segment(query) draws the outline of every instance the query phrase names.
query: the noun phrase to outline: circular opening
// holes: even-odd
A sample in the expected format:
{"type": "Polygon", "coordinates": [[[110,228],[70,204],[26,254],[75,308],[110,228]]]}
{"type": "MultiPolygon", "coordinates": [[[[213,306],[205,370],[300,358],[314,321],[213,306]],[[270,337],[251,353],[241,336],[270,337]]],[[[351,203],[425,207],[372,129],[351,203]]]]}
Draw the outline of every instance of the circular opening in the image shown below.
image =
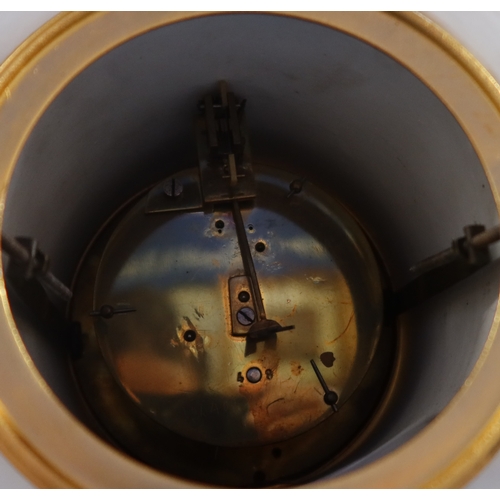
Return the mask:
{"type": "Polygon", "coordinates": [[[184,340],[187,342],[193,342],[196,338],[196,332],[193,330],[188,330],[184,332],[184,340]]]}
{"type": "Polygon", "coordinates": [[[266,246],[264,242],[257,242],[255,246],[255,250],[260,253],[260,252],[264,252],[266,248],[266,246]]]}
{"type": "MultiPolygon", "coordinates": [[[[99,369],[109,370],[109,384],[120,380],[126,390],[113,411],[135,422],[149,422],[160,398],[168,401],[156,415],[155,425],[176,420],[162,429],[172,446],[182,446],[181,437],[196,431],[207,448],[226,431],[228,422],[243,422],[249,410],[255,420],[301,414],[308,401],[292,411],[286,405],[299,380],[307,380],[326,417],[314,425],[319,436],[328,425],[362,403],[366,411],[350,432],[339,433],[334,450],[356,449],[341,460],[326,454],[321,469],[338,475],[353,465],[369,464],[417,434],[445,408],[472,370],[490,329],[498,294],[499,270],[494,266],[399,315],[398,321],[385,323],[373,343],[356,343],[370,363],[346,362],[349,337],[354,330],[376,336],[353,305],[369,286],[346,264],[361,240],[369,276],[378,276],[377,292],[383,296],[408,284],[411,266],[446,248],[473,222],[493,227],[498,221],[495,203],[476,151],[452,113],[425,84],[402,65],[358,38],[312,23],[284,17],[252,14],[211,16],[165,26],[128,41],[105,54],[80,73],[58,94],[35,126],[21,152],[8,189],[4,221],[4,234],[32,237],[49,256],[53,274],[76,290],[86,280],[95,286],[93,300],[71,303],[71,319],[77,319],[71,369],[80,370],[89,350],[105,344],[99,369]],[[267,256],[254,261],[255,273],[262,276],[261,302],[252,296],[253,309],[241,308],[242,294],[230,279],[248,279],[253,271],[243,264],[232,225],[216,219],[215,228],[226,237],[217,239],[209,228],[213,211],[203,212],[196,163],[196,148],[192,129],[193,101],[214,93],[221,74],[249,104],[247,117],[258,190],[256,201],[241,200],[242,233],[250,216],[266,243],[259,241],[254,248],[267,256]],[[230,391],[207,400],[197,384],[211,365],[215,375],[235,361],[211,350],[222,343],[240,348],[247,367],[254,353],[265,373],[234,366],[224,381],[230,391]],[[366,381],[377,378],[376,390],[352,381],[352,395],[344,402],[334,383],[338,371],[360,372],[367,369],[366,381]],[[263,404],[259,390],[284,380],[284,365],[293,387],[263,404]],[[324,316],[333,316],[331,331],[339,332],[317,351],[306,342],[324,336],[324,316]],[[218,328],[200,328],[219,304],[218,328]],[[373,414],[390,383],[393,389],[382,414],[373,414]],[[320,210],[335,199],[335,208],[325,224],[320,210]],[[370,421],[374,424],[370,436],[351,441],[370,421]],[[140,212],[143,221],[130,233],[123,231],[140,212]],[[277,349],[281,357],[276,366],[263,363],[277,349]],[[201,406],[210,434],[197,426],[201,406]],[[259,383],[245,384],[251,370],[260,372],[259,383]],[[142,293],[129,296],[124,292],[132,281],[142,293]],[[221,279],[215,271],[230,265],[235,267],[221,279]],[[325,274],[328,262],[339,263],[336,273],[325,274]],[[273,318],[262,324],[260,307],[273,318]],[[177,179],[165,192],[165,177],[177,179]],[[182,390],[174,391],[164,380],[174,381],[182,390]],[[227,401],[245,399],[227,409],[227,401]],[[256,207],[266,214],[254,219],[256,207]],[[147,363],[135,365],[146,352],[147,363]],[[197,394],[187,404],[184,394],[197,394]],[[294,179],[308,179],[299,188],[294,179]],[[333,221],[344,230],[332,231],[333,221]],[[325,300],[324,313],[316,313],[325,300]]],[[[37,368],[55,393],[76,416],[104,440],[113,423],[102,398],[95,422],[80,395],[68,370],[67,350],[45,333],[50,329],[18,289],[19,276],[8,262],[6,276],[9,299],[18,330],[37,368]]],[[[202,473],[159,452],[153,456],[138,445],[130,454],[164,472],[198,481],[232,486],[275,485],[292,470],[268,467],[243,454],[234,462],[223,447],[202,473]],[[225,475],[220,464],[237,464],[246,475],[225,475]]],[[[300,434],[292,434],[276,449],[277,438],[263,442],[264,456],[287,460],[300,434]]],[[[125,426],[112,428],[120,450],[129,450],[125,426]]],[[[230,428],[245,444],[257,438],[230,428]]],[[[216,211],[231,219],[231,208],[217,206],[216,211]]],[[[37,286],[32,295],[45,298],[43,290],[37,286]]]]}

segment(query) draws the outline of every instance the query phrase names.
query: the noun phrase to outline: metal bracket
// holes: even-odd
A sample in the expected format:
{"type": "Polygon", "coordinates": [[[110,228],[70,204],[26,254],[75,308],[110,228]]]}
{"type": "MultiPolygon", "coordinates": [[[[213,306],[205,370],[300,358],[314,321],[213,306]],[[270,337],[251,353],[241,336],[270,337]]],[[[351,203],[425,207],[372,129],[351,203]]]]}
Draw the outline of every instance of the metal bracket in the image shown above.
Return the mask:
{"type": "Polygon", "coordinates": [[[193,168],[190,172],[183,175],[173,176],[163,181],[152,189],[149,194],[146,204],[145,214],[202,209],[203,205],[200,188],[200,181],[197,169],[193,168]]]}
{"type": "Polygon", "coordinates": [[[401,289],[395,292],[391,307],[395,314],[399,314],[418,305],[471,275],[492,261],[488,247],[492,243],[500,239],[500,227],[495,227],[487,231],[483,225],[471,225],[464,228],[464,236],[453,241],[449,248],[414,265],[410,270],[415,277],[401,289]]]}
{"type": "Polygon", "coordinates": [[[251,158],[248,137],[244,122],[244,107],[245,101],[238,102],[233,93],[228,92],[226,82],[220,82],[220,95],[215,99],[208,95],[200,105],[200,109],[204,114],[196,120],[196,135],[199,161],[200,177],[204,203],[216,203],[237,200],[248,200],[255,197],[255,185],[251,162],[251,158]]]}
{"type": "Polygon", "coordinates": [[[237,276],[229,279],[229,298],[231,314],[232,328],[232,334],[235,336],[246,336],[251,327],[256,320],[255,314],[255,308],[248,276],[237,276]],[[243,309],[248,309],[252,311],[254,315],[252,320],[245,321],[243,322],[248,324],[242,324],[238,319],[238,311],[243,309]],[[249,298],[245,301],[240,300],[240,294],[247,294],[244,299],[249,298]]]}
{"type": "Polygon", "coordinates": [[[17,237],[14,241],[4,242],[6,249],[11,248],[15,248],[16,243],[20,244],[17,251],[11,254],[15,262],[20,268],[25,280],[29,280],[34,278],[38,275],[45,275],[49,267],[49,259],[47,255],[39,249],[37,240],[26,237],[17,237]],[[20,255],[20,246],[28,252],[21,259],[20,255]]]}
{"type": "Polygon", "coordinates": [[[49,293],[66,302],[70,300],[72,296],[72,292],[49,271],[49,259],[38,247],[37,241],[31,238],[24,237],[12,238],[2,235],[2,250],[6,252],[11,258],[11,263],[15,265],[18,269],[17,274],[21,274],[25,281],[37,279],[49,293]]]}
{"type": "Polygon", "coordinates": [[[81,329],[79,323],[69,322],[65,317],[66,303],[72,298],[72,292],[48,270],[49,266],[49,260],[46,254],[39,249],[37,241],[31,238],[24,237],[14,238],[2,234],[2,251],[9,255],[10,259],[5,272],[11,306],[27,308],[26,312],[27,317],[42,321],[45,337],[58,348],[67,348],[73,357],[77,357],[81,354],[82,346],[82,338],[81,329]]]}

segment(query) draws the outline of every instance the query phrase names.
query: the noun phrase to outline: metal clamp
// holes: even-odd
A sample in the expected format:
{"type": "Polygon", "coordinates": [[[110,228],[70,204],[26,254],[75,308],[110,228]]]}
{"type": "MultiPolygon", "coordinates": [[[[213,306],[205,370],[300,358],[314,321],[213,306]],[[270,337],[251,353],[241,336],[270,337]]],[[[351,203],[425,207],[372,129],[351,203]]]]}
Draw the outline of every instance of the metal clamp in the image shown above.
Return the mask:
{"type": "Polygon", "coordinates": [[[56,296],[65,301],[69,301],[72,296],[72,292],[49,271],[49,257],[39,249],[37,241],[35,239],[24,237],[12,238],[2,234],[2,250],[8,254],[16,266],[20,267],[23,278],[27,281],[36,279],[56,296]]]}
{"type": "Polygon", "coordinates": [[[247,134],[244,124],[244,107],[245,101],[238,102],[234,94],[228,91],[226,82],[220,82],[220,94],[215,98],[210,95],[205,97],[199,107],[202,114],[196,122],[196,131],[201,184],[204,203],[215,203],[239,200],[248,200],[255,197],[255,185],[251,162],[251,158],[247,134]]]}

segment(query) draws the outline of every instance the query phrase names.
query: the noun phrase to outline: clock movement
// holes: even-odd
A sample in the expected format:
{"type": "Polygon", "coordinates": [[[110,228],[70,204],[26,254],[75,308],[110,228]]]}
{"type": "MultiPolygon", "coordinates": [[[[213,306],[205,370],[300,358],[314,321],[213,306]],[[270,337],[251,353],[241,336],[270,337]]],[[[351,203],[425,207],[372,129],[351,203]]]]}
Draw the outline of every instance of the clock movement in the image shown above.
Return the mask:
{"type": "Polygon", "coordinates": [[[364,389],[375,393],[357,408],[343,408],[362,382],[372,362],[384,322],[382,276],[371,245],[358,224],[343,206],[305,177],[252,162],[249,137],[244,127],[244,103],[221,81],[219,95],[202,98],[196,128],[200,167],[181,170],[131,201],[109,220],[88,250],[77,275],[70,317],[78,326],[82,344],[74,362],[76,374],[85,396],[111,435],[140,458],[159,467],[188,475],[195,479],[237,486],[251,486],[290,480],[329,459],[359,430],[373,409],[385,372],[364,389]],[[317,450],[306,458],[301,452],[306,445],[317,450]]]}

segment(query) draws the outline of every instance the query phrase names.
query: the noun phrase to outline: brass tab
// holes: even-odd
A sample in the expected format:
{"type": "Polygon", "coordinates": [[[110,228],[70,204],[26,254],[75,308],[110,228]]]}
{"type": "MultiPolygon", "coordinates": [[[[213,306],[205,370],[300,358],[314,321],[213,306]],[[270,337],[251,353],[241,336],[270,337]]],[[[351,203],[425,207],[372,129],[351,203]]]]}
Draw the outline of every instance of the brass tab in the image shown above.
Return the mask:
{"type": "Polygon", "coordinates": [[[242,325],[238,320],[237,315],[240,310],[244,308],[248,308],[255,311],[254,301],[252,296],[250,284],[247,276],[236,276],[229,279],[229,297],[231,313],[232,331],[232,335],[239,336],[246,336],[249,330],[255,321],[251,322],[247,325],[242,325]],[[247,292],[249,297],[248,301],[242,302],[239,298],[240,292],[247,292]]]}
{"type": "Polygon", "coordinates": [[[200,183],[197,168],[186,170],[182,175],[173,176],[155,186],[150,192],[146,204],[145,214],[188,210],[201,209],[203,205],[200,188],[200,183]],[[174,179],[174,183],[173,189],[171,184],[174,179]]]}

